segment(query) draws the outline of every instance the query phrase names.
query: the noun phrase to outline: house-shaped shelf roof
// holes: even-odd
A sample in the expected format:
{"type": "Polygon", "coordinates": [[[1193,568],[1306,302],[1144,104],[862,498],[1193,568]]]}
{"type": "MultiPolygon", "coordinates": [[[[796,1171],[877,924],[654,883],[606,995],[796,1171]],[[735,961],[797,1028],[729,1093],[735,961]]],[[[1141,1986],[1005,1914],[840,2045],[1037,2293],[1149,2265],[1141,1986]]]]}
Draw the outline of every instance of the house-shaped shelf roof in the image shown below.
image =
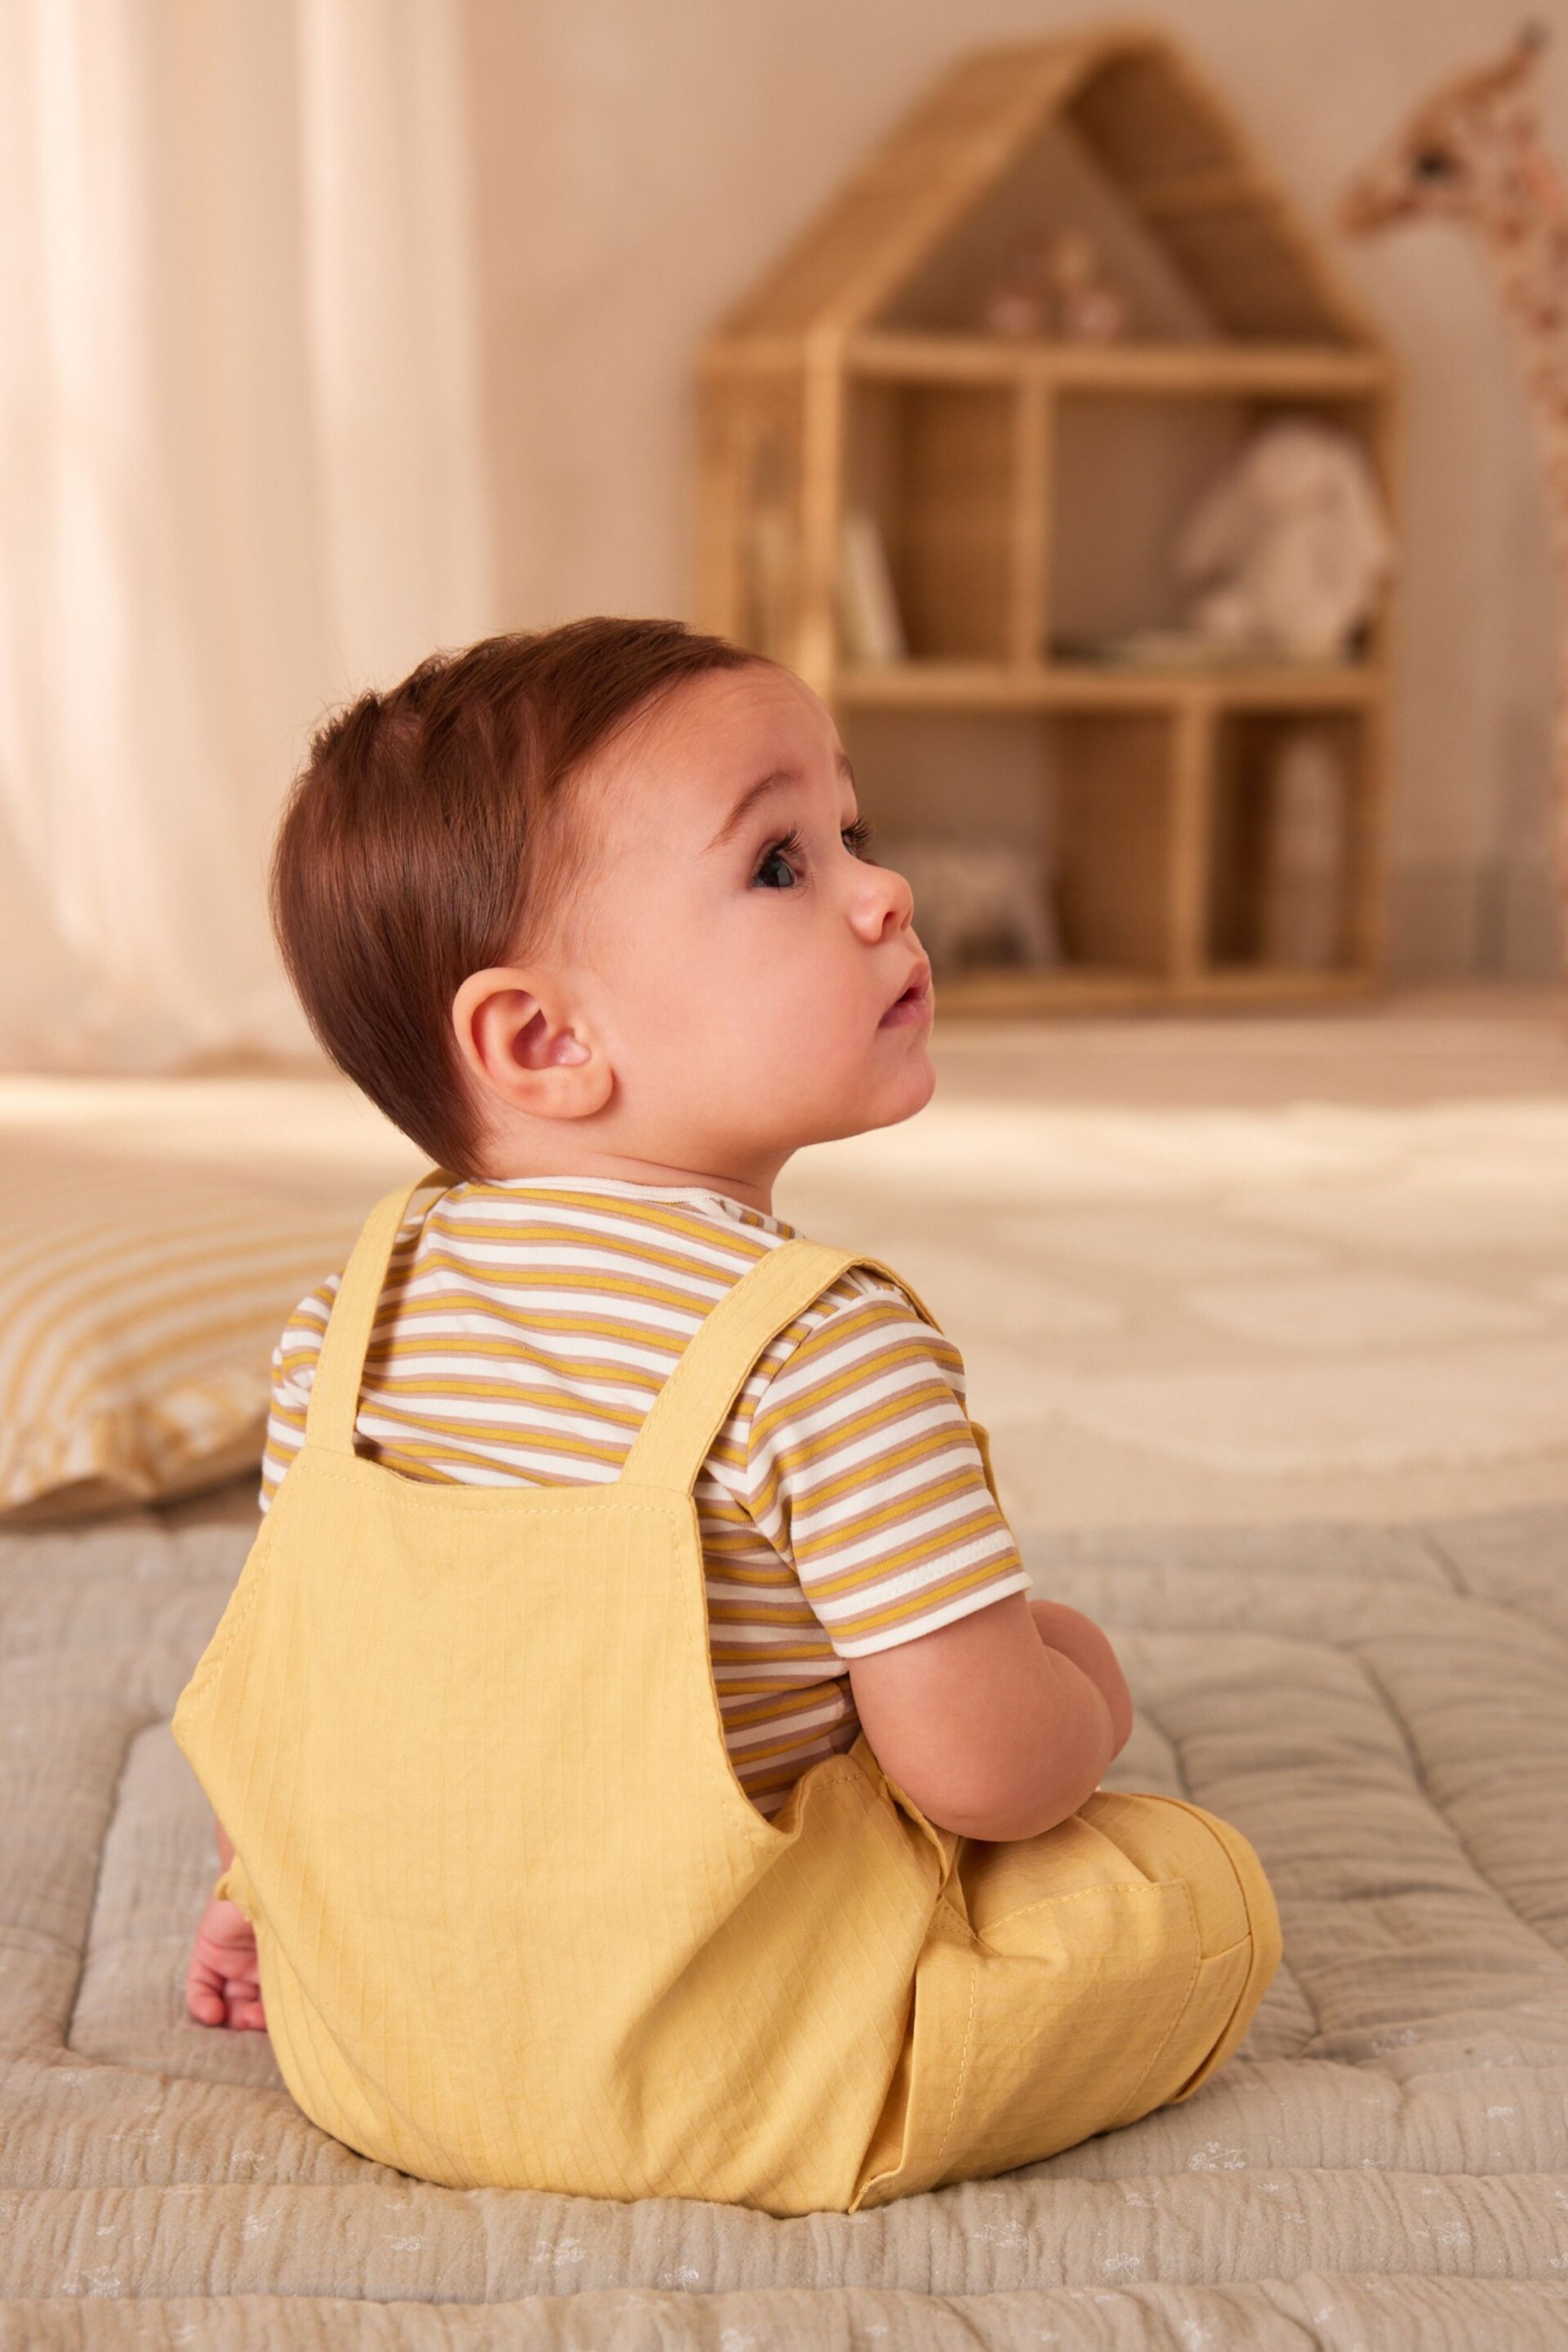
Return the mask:
{"type": "Polygon", "coordinates": [[[1371,346],[1377,340],[1225,106],[1161,32],[1114,26],[1047,42],[980,52],[952,67],[722,324],[721,339],[817,337],[885,327],[973,332],[975,298],[1026,229],[1072,223],[1088,227],[1132,297],[1136,333],[1147,339],[1371,346]]]}

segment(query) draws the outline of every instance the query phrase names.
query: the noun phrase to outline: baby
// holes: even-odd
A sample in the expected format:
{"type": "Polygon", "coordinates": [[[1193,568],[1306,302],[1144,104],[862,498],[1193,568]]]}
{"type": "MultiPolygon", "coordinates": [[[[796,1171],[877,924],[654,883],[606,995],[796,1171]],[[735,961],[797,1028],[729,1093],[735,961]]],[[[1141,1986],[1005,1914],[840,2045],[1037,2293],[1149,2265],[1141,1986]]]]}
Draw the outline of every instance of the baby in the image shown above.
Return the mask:
{"type": "Polygon", "coordinates": [[[190,2013],[205,2024],[270,2028],[285,2078],[307,2114],[368,2155],[453,2184],[716,2197],[777,2212],[855,2207],[1028,2160],[1191,2091],[1235,2048],[1274,1969],[1279,1937],[1268,1885],[1245,1839],[1192,1806],[1098,1790],[1132,1722],[1127,1686],[1107,1636],[1073,1609],[1030,1597],[952,1346],[889,1269],[802,1240],[772,1213],[774,1181],[800,1147],[906,1120],[931,1098],[932,991],[906,883],[875,862],[831,715],[786,669],[665,622],[593,620],[437,657],[324,729],[286,814],[274,867],[274,913],[289,972],[325,1049],[439,1167],[376,1213],[349,1266],[299,1307],[278,1349],[258,1546],[175,1723],[229,1830],[186,1978],[190,2013]]]}

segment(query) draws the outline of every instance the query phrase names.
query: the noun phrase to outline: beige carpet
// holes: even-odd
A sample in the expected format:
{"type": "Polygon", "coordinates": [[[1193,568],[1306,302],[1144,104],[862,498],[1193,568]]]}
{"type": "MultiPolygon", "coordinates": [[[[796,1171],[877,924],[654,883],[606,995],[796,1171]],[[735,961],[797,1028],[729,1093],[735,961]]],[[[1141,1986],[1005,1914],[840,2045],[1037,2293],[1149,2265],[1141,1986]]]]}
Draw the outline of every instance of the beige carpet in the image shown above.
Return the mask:
{"type": "MultiPolygon", "coordinates": [[[[1504,992],[1399,1000],[1365,1012],[1262,1021],[952,1024],[939,1031],[937,1099],[914,1123],[802,1154],[780,1183],[779,1211],[822,1237],[863,1246],[905,1271],[964,1349],[975,1412],[992,1425],[1005,1502],[1018,1525],[1037,1528],[1337,1517],[1373,1520],[1568,1501],[1568,1034],[1555,1000],[1504,992]]],[[[337,1079],[307,1075],[111,1080],[0,1076],[0,1133],[212,1167],[247,1166],[352,1213],[416,1164],[411,1149],[337,1079]]]]}
{"type": "Polygon", "coordinates": [[[209,1818],[168,1734],[169,1710],[231,1587],[247,1536],[206,1505],[54,1532],[0,1536],[0,2346],[407,2347],[814,2352],[820,2347],[997,2352],[1047,2343],[1130,2352],[1425,2352],[1491,2344],[1546,2352],[1568,2340],[1568,1919],[1562,1795],[1568,1761],[1568,1510],[1374,1528],[1143,1530],[1026,1538],[1036,1576],[1115,1631],[1140,1712],[1116,1781],[1191,1796],[1239,1823],[1268,1866],[1285,1929],[1285,1962],[1237,2059],[1190,2101],[1040,2164],[863,2213],[787,2221],[690,2200],[597,2201],[553,2194],[437,2189],[362,2160],[308,2125],[280,2088],[264,2038],[208,2033],[183,2017],[180,1972],[212,1867],[209,1818]]]}

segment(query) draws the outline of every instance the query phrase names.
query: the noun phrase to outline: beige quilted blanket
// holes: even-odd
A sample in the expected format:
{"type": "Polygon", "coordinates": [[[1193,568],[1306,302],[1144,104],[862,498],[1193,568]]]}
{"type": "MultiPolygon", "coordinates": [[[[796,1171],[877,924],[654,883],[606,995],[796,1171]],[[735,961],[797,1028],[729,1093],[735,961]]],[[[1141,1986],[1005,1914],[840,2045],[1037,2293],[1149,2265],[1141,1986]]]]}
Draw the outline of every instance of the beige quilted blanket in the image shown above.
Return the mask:
{"type": "Polygon", "coordinates": [[[1240,2059],[1191,2103],[1037,2167],[866,2214],[789,2221],[679,2200],[624,2207],[530,2193],[447,2193],[363,2162],[308,2126],[279,2086],[264,2039],[210,2034],[182,2019],[181,1962],[210,1873],[207,1822],[166,1731],[171,1706],[236,1574],[249,1533],[237,1504],[0,1541],[0,2348],[87,2345],[590,2347],[1561,2347],[1568,2326],[1568,1514],[1542,1512],[1394,1530],[1310,1528],[1041,1539],[1031,1552],[1041,1583],[1118,1628],[1142,1713],[1122,1780],[1185,1791],[1242,1825],[1272,1871],[1285,1924],[1287,1965],[1240,2059]]]}

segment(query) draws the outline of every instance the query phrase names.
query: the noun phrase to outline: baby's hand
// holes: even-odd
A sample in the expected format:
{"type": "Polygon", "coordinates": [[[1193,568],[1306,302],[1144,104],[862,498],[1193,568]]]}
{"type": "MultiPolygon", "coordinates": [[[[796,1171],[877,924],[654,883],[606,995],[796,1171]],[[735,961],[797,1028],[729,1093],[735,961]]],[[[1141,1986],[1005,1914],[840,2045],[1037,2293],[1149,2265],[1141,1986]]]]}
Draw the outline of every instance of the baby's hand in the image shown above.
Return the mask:
{"type": "Polygon", "coordinates": [[[250,1920],[235,1902],[215,1896],[210,1899],[199,1927],[188,1967],[185,1985],[187,2007],[193,2019],[205,2025],[266,2031],[266,2020],[260,1993],[256,1937],[250,1920]]]}

